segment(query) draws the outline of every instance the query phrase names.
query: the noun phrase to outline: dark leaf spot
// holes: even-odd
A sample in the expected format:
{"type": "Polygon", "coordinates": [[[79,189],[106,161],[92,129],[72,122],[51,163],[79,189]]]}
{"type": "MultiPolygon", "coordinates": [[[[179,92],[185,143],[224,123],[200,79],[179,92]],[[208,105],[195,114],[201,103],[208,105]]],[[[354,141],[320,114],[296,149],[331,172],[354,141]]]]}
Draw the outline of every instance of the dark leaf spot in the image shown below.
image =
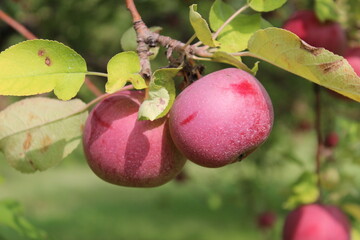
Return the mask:
{"type": "Polygon", "coordinates": [[[343,60],[339,60],[334,62],[328,63],[326,63],[319,65],[319,68],[326,74],[330,72],[336,71],[338,69],[343,65],[343,60]]]}
{"type": "Polygon", "coordinates": [[[41,146],[42,146],[40,150],[43,153],[47,151],[49,147],[52,143],[52,139],[47,135],[41,140],[41,146]]]}
{"type": "Polygon", "coordinates": [[[160,98],[159,101],[161,105],[167,104],[166,103],[166,101],[164,99],[160,98]]]}
{"type": "Polygon", "coordinates": [[[34,170],[37,170],[37,168],[32,159],[28,158],[26,158],[26,159],[30,165],[34,170]]]}
{"type": "Polygon", "coordinates": [[[30,114],[29,112],[28,117],[29,122],[30,122],[38,118],[39,117],[31,113],[30,114]]]}
{"type": "Polygon", "coordinates": [[[187,117],[182,121],[181,120],[180,125],[185,125],[192,121],[197,116],[198,112],[195,112],[193,113],[187,117]]]}
{"type": "Polygon", "coordinates": [[[50,58],[48,56],[47,58],[46,56],[45,63],[47,66],[51,66],[52,63],[50,58]]]}
{"type": "Polygon", "coordinates": [[[32,137],[31,133],[28,132],[26,136],[26,138],[23,144],[23,149],[26,151],[29,149],[32,143],[32,137]]]}
{"type": "Polygon", "coordinates": [[[317,56],[323,52],[325,50],[322,48],[317,48],[310,45],[303,41],[301,41],[300,44],[300,48],[305,50],[312,54],[312,55],[317,56]]]}
{"type": "Polygon", "coordinates": [[[45,50],[41,49],[38,51],[38,56],[41,56],[39,57],[44,56],[45,52],[45,50]]]}

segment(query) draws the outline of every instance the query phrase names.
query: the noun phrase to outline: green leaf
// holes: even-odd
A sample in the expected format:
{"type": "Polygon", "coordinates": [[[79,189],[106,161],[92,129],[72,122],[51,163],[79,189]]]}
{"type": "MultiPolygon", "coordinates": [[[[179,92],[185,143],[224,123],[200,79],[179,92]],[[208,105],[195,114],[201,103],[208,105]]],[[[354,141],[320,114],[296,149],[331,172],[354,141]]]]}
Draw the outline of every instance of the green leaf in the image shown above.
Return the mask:
{"type": "MultiPolygon", "coordinates": [[[[0,226],[5,226],[15,231],[18,238],[25,239],[23,238],[30,239],[35,239],[39,240],[48,239],[47,235],[44,231],[37,228],[28,221],[23,215],[23,210],[19,203],[15,201],[11,200],[2,200],[0,203],[0,226]]],[[[13,233],[9,238],[2,231],[0,236],[4,234],[5,239],[14,239],[13,233]]]]}
{"type": "MultiPolygon", "coordinates": [[[[218,41],[220,42],[220,51],[231,53],[241,51],[247,48],[248,41],[253,34],[255,32],[261,28],[261,18],[260,14],[246,15],[240,14],[227,25],[222,31],[218,37],[218,41]]],[[[219,29],[223,24],[235,11],[232,7],[226,4],[219,0],[214,2],[211,8],[209,16],[209,20],[211,28],[215,31],[219,29]]]]}
{"type": "Polygon", "coordinates": [[[359,230],[355,229],[357,228],[352,227],[351,230],[351,240],[360,240],[360,234],[359,230]]]}
{"type": "Polygon", "coordinates": [[[263,18],[261,18],[261,24],[260,22],[261,28],[261,29],[270,28],[268,27],[273,27],[273,25],[265,19],[263,18]]]}
{"type": "Polygon", "coordinates": [[[109,61],[107,66],[108,76],[108,81],[106,85],[106,93],[113,93],[119,90],[125,86],[126,82],[131,82],[136,89],[143,89],[147,87],[145,81],[139,73],[141,69],[139,56],[134,52],[131,51],[127,52],[123,52],[116,55],[109,61]]]}
{"type": "Polygon", "coordinates": [[[225,52],[218,51],[214,53],[212,57],[212,60],[218,62],[229,64],[245,71],[251,74],[254,74],[254,72],[245,65],[240,59],[233,56],[225,52]]]}
{"type": "Polygon", "coordinates": [[[288,209],[292,209],[299,205],[304,204],[306,204],[314,202],[318,199],[320,193],[317,187],[317,178],[316,174],[307,172],[304,172],[299,178],[292,186],[291,189],[291,193],[289,197],[285,203],[284,204],[284,208],[288,209]]]}
{"type": "Polygon", "coordinates": [[[209,15],[209,24],[213,31],[215,31],[220,28],[223,24],[235,11],[233,7],[228,4],[225,3],[221,0],[215,0],[215,1],[211,7],[209,15]]]}
{"type": "Polygon", "coordinates": [[[168,113],[174,102],[176,93],[175,86],[173,79],[180,70],[180,68],[163,68],[155,71],[152,77],[149,87],[149,96],[141,105],[138,114],[138,118],[141,120],[154,120],[163,117],[168,113]]]}
{"type": "Polygon", "coordinates": [[[0,112],[0,149],[11,166],[22,172],[32,172],[45,170],[57,164],[74,150],[80,142],[84,124],[88,114],[84,109],[86,105],[81,101],[77,99],[69,101],[62,101],[54,99],[38,97],[24,99],[9,106],[4,110],[0,112]]]}
{"type": "Polygon", "coordinates": [[[73,50],[66,46],[58,42],[46,40],[31,40],[22,42],[11,47],[0,53],[0,64],[1,68],[0,75],[0,95],[26,96],[49,92],[53,90],[56,95],[59,99],[66,100],[73,98],[76,95],[84,81],[87,70],[85,60],[73,50]]]}
{"type": "Polygon", "coordinates": [[[353,203],[347,203],[342,205],[342,209],[348,214],[355,218],[356,220],[360,222],[360,205],[353,203]]]}
{"type": "Polygon", "coordinates": [[[207,23],[197,11],[197,6],[198,5],[194,4],[190,6],[190,22],[192,26],[195,31],[197,38],[205,45],[207,45],[211,47],[215,47],[218,46],[218,43],[212,39],[212,34],[209,27],[207,23]]]}
{"type": "Polygon", "coordinates": [[[319,20],[323,22],[327,20],[331,20],[336,21],[338,20],[339,14],[337,10],[338,9],[336,4],[335,4],[334,0],[316,0],[315,3],[315,11],[317,16],[319,20]]]}
{"type": "Polygon", "coordinates": [[[285,4],[287,0],[249,0],[248,2],[250,7],[255,10],[259,12],[265,12],[272,11],[278,8],[279,8],[285,4]]]}
{"type": "Polygon", "coordinates": [[[322,86],[326,87],[355,100],[360,102],[360,79],[345,59],[322,48],[316,48],[311,46],[304,42],[294,34],[285,30],[277,28],[268,28],[256,32],[249,41],[248,50],[255,56],[270,63],[302,77],[322,86]]]}
{"type": "Polygon", "coordinates": [[[136,33],[134,28],[132,27],[123,33],[123,34],[120,41],[122,49],[125,51],[136,51],[137,47],[136,33]]]}
{"type": "MultiPolygon", "coordinates": [[[[133,27],[132,27],[125,31],[121,38],[121,46],[124,51],[136,51],[137,49],[137,40],[136,33],[133,27]]],[[[150,52],[153,54],[149,57],[151,61],[152,60],[155,59],[159,51],[160,47],[153,47],[155,48],[150,48],[150,52]]],[[[153,27],[148,28],[153,32],[159,33],[162,29],[162,28],[157,26],[153,26],[153,27]]]]}

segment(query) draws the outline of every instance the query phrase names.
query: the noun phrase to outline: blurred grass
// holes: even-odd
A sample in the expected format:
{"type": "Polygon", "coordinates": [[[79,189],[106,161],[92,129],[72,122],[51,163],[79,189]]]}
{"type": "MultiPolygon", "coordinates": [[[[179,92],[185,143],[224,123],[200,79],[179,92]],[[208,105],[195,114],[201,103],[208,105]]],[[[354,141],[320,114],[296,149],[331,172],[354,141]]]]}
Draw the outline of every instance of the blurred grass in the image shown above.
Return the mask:
{"type": "MultiPolygon", "coordinates": [[[[80,164],[65,164],[44,172],[31,175],[24,175],[8,168],[7,163],[1,160],[1,175],[5,176],[5,183],[0,186],[1,192],[0,198],[13,198],[19,200],[24,206],[27,218],[35,225],[47,231],[51,239],[63,240],[82,239],[123,239],[150,240],[173,239],[205,240],[232,239],[260,239],[252,220],[244,216],[245,212],[239,206],[223,203],[218,209],[211,209],[208,204],[206,191],[203,184],[207,179],[190,180],[190,183],[181,184],[172,182],[162,187],[149,189],[133,189],[116,186],[103,182],[94,175],[90,169],[80,164]]],[[[201,169],[191,165],[192,170],[201,174],[201,169]]]]}

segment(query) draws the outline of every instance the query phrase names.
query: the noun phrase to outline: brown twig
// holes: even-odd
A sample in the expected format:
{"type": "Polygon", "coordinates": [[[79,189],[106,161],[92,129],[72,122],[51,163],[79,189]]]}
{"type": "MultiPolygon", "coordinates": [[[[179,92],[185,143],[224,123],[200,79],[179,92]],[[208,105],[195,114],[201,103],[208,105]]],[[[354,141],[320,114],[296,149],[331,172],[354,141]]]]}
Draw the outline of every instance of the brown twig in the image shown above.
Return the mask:
{"type": "Polygon", "coordinates": [[[150,48],[160,45],[168,49],[169,56],[167,56],[169,60],[173,51],[179,52],[181,56],[185,56],[189,59],[194,58],[197,56],[210,58],[213,55],[208,50],[207,46],[200,47],[196,45],[190,45],[166,36],[161,35],[158,33],[150,31],[150,30],[142,20],[140,15],[135,6],[134,0],[126,0],[126,5],[132,16],[133,20],[134,28],[136,32],[138,45],[137,50],[140,59],[141,67],[141,74],[145,80],[149,81],[151,74],[151,70],[149,58],[150,53],[149,52],[150,48]]]}
{"type": "Polygon", "coordinates": [[[322,151],[324,147],[323,139],[322,135],[321,126],[321,96],[320,91],[321,89],[319,85],[315,84],[314,83],[315,101],[315,126],[317,137],[317,148],[315,162],[316,160],[316,167],[315,171],[317,176],[317,184],[319,192],[319,197],[318,201],[321,202],[322,195],[321,186],[321,180],[320,176],[321,168],[321,161],[322,151]]]}
{"type": "Polygon", "coordinates": [[[133,20],[134,23],[142,20],[140,15],[134,3],[134,0],[126,0],[126,6],[130,12],[132,16],[133,20]]]}
{"type": "Polygon", "coordinates": [[[25,27],[14,19],[1,10],[0,11],[0,19],[1,19],[18,32],[27,39],[30,40],[36,39],[38,38],[25,27]]]}
{"type": "Polygon", "coordinates": [[[85,84],[90,91],[96,96],[98,97],[99,96],[103,95],[103,92],[93,83],[92,82],[87,76],[85,79],[85,84]]]}

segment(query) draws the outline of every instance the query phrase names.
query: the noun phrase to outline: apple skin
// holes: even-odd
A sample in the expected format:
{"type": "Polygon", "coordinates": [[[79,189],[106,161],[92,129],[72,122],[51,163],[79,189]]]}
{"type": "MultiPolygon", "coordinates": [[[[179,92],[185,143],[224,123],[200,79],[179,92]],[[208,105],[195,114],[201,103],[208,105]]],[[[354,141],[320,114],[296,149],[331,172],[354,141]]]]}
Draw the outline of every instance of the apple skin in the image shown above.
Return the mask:
{"type": "Polygon", "coordinates": [[[273,110],[271,101],[266,91],[258,80],[250,74],[242,70],[233,68],[229,68],[214,72],[196,81],[180,93],[176,99],[170,113],[170,132],[175,144],[182,153],[190,160],[199,165],[212,168],[221,167],[234,162],[239,161],[255,150],[258,146],[266,140],[271,131],[273,123],[273,110]]]}
{"type": "Polygon", "coordinates": [[[344,57],[349,63],[352,67],[357,75],[360,77],[360,47],[356,47],[352,48],[349,48],[344,57]]]}
{"type": "Polygon", "coordinates": [[[336,54],[341,55],[345,52],[347,45],[347,41],[345,32],[339,23],[331,21],[320,22],[313,11],[309,10],[302,10],[294,13],[284,24],[283,28],[294,33],[307,43],[315,47],[319,47],[324,48],[336,54]]]}
{"type": "Polygon", "coordinates": [[[174,178],[182,169],[186,160],[176,148],[171,139],[168,129],[168,124],[167,117],[152,121],[137,121],[137,113],[140,105],[144,98],[144,93],[139,91],[123,91],[107,98],[100,102],[91,112],[86,122],[83,137],[83,147],[88,164],[95,174],[107,182],[122,186],[137,187],[154,187],[164,184],[174,178]]]}
{"type": "Polygon", "coordinates": [[[276,213],[275,213],[272,211],[264,211],[266,212],[262,212],[259,216],[258,214],[257,220],[257,224],[260,229],[269,229],[273,227],[276,221],[276,213]]]}
{"type": "Polygon", "coordinates": [[[283,230],[283,240],[350,240],[350,226],[347,217],[336,207],[331,205],[309,204],[298,207],[287,216],[283,230]]]}
{"type": "Polygon", "coordinates": [[[324,145],[329,148],[335,148],[339,141],[339,137],[337,133],[335,132],[331,132],[327,134],[324,141],[324,145]]]}

